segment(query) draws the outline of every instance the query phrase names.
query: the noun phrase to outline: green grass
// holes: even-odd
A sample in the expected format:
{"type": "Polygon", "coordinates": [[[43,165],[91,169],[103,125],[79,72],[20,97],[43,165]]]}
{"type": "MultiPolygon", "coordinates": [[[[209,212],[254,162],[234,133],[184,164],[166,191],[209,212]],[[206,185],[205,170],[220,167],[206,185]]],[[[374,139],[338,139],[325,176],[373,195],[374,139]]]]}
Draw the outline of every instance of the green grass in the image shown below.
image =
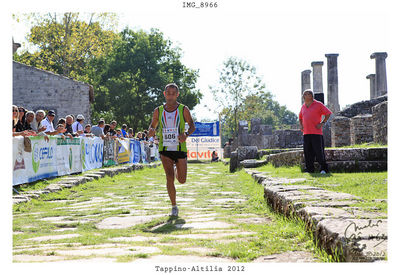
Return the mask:
{"type": "MultiPolygon", "coordinates": [[[[178,199],[191,197],[195,200],[179,207],[181,215],[176,219],[168,218],[170,203],[168,198],[153,197],[155,193],[166,194],[165,177],[162,166],[152,169],[147,168],[130,173],[120,174],[111,178],[106,177],[54,193],[41,195],[40,198],[13,206],[13,230],[23,233],[13,235],[13,248],[24,245],[35,247],[36,252],[45,255],[57,255],[57,249],[53,248],[49,251],[41,250],[37,244],[26,239],[41,236],[67,234],[80,234],[79,237],[64,239],[44,241],[40,244],[65,244],[63,249],[70,249],[73,243],[79,243],[83,246],[120,243],[109,239],[117,237],[128,237],[139,236],[158,237],[159,241],[133,241],[124,243],[137,246],[157,246],[163,255],[189,255],[194,254],[182,249],[193,247],[203,247],[213,249],[209,254],[220,257],[230,257],[240,262],[247,262],[261,256],[297,250],[312,252],[319,260],[325,262],[336,261],[315,245],[311,232],[305,231],[305,225],[299,220],[287,218],[274,212],[265,201],[263,187],[255,183],[251,177],[243,171],[231,175],[223,162],[200,164],[189,164],[188,182],[183,185],[176,183],[178,199]],[[217,239],[183,239],[173,237],[179,234],[197,234],[204,231],[197,229],[177,228],[173,225],[186,223],[190,218],[196,207],[203,207],[202,213],[216,213],[217,220],[232,224],[234,230],[254,232],[254,235],[244,235],[237,237],[228,236],[217,239]],[[138,209],[150,214],[161,214],[165,215],[149,222],[123,229],[98,229],[95,224],[108,217],[125,217],[133,215],[138,209]],[[209,199],[215,199],[217,195],[211,192],[238,192],[238,195],[218,195],[218,198],[244,198],[248,201],[234,203],[229,209],[210,203],[209,199]],[[90,201],[95,197],[110,200],[94,205],[87,209],[71,209],[71,204],[90,201]],[[236,220],[247,216],[267,217],[271,222],[256,224],[243,223],[236,220]],[[68,217],[73,223],[69,224],[55,223],[41,219],[46,217],[68,217]],[[117,207],[122,202],[131,202],[137,206],[124,209],[102,210],[102,208],[117,207]],[[150,209],[145,203],[150,201],[157,202],[169,209],[155,208],[150,209]],[[77,228],[71,232],[54,232],[54,230],[67,227],[77,228]],[[161,244],[174,243],[174,249],[161,244]],[[89,218],[88,222],[82,222],[89,218]],[[194,184],[199,182],[204,184],[194,184]]],[[[115,257],[117,261],[126,262],[132,261],[136,258],[146,258],[154,254],[139,253],[115,257]]]]}
{"type": "Polygon", "coordinates": [[[275,167],[271,164],[268,164],[256,169],[257,171],[268,172],[270,176],[275,177],[298,178],[305,178],[305,182],[296,182],[295,185],[301,184],[319,187],[328,190],[346,193],[361,197],[365,201],[356,205],[368,209],[377,208],[377,210],[387,213],[387,202],[374,202],[373,200],[387,200],[387,172],[374,172],[352,173],[331,173],[324,175],[317,173],[302,173],[299,166],[287,167],[275,167]]]}

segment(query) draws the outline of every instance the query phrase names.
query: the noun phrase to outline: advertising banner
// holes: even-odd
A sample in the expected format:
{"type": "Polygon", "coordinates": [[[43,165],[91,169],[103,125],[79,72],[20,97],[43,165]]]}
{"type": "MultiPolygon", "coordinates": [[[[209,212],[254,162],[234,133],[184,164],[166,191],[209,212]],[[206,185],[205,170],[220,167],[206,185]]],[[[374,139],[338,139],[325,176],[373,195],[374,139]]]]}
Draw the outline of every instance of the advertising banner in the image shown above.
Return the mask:
{"type": "Polygon", "coordinates": [[[141,158],[141,162],[144,163],[148,163],[147,158],[147,153],[145,147],[145,145],[143,141],[140,142],[141,158]]]}
{"type": "Polygon", "coordinates": [[[81,137],[81,153],[82,167],[82,171],[86,171],[97,168],[101,168],[102,166],[103,158],[103,154],[104,140],[99,137],[81,137]]]}
{"type": "Polygon", "coordinates": [[[139,141],[134,139],[130,139],[130,162],[133,163],[139,163],[140,159],[141,152],[140,149],[140,143],[139,141]]]}
{"type": "Polygon", "coordinates": [[[57,149],[56,147],[57,155],[57,168],[58,176],[60,176],[75,173],[82,172],[81,151],[81,138],[72,138],[74,139],[66,138],[67,139],[57,138],[57,149]]]}
{"type": "Polygon", "coordinates": [[[130,160],[130,140],[126,138],[122,139],[118,139],[116,140],[117,144],[117,163],[119,164],[124,163],[128,163],[130,160]]]}
{"type": "Polygon", "coordinates": [[[103,162],[104,167],[105,166],[109,166],[114,165],[117,163],[117,157],[116,144],[115,140],[104,140],[103,162]]]}
{"type": "Polygon", "coordinates": [[[186,139],[187,145],[187,147],[215,148],[220,148],[220,137],[218,136],[216,137],[210,136],[194,137],[190,136],[186,139]]]}
{"type": "Polygon", "coordinates": [[[201,123],[195,122],[196,129],[194,133],[188,137],[186,141],[188,150],[188,160],[211,160],[213,151],[217,151],[216,152],[220,158],[222,151],[221,146],[221,142],[219,134],[219,122],[201,123]]]}
{"type": "Polygon", "coordinates": [[[218,155],[219,158],[221,158],[222,150],[221,148],[204,148],[198,147],[200,148],[192,147],[188,147],[187,150],[187,159],[190,160],[206,160],[210,161],[212,157],[212,152],[215,151],[218,155]]]}
{"type": "Polygon", "coordinates": [[[190,135],[192,136],[210,136],[214,137],[219,136],[219,122],[217,121],[215,122],[207,123],[195,122],[195,127],[196,127],[195,131],[190,135]]]}
{"type": "Polygon", "coordinates": [[[31,150],[25,151],[24,137],[13,137],[13,185],[35,181],[44,178],[54,177],[58,175],[57,168],[56,151],[57,141],[57,137],[49,137],[50,141],[45,141],[43,137],[34,136],[36,137],[27,137],[30,141],[30,146],[26,146],[31,150]]]}

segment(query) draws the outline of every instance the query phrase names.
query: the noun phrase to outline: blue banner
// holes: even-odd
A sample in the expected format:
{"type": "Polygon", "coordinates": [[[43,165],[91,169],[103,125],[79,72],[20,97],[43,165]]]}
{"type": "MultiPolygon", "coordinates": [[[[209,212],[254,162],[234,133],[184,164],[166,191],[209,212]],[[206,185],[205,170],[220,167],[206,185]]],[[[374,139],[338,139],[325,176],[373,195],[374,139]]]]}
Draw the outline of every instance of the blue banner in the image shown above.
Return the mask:
{"type": "Polygon", "coordinates": [[[195,131],[190,135],[193,136],[219,136],[219,123],[217,120],[216,122],[206,123],[195,122],[195,127],[196,127],[195,131]]]}
{"type": "Polygon", "coordinates": [[[103,153],[104,141],[99,137],[81,137],[81,155],[82,167],[82,171],[86,171],[97,168],[101,168],[102,167],[103,159],[103,153]]]}
{"type": "Polygon", "coordinates": [[[141,152],[140,143],[138,140],[130,139],[130,149],[131,153],[130,162],[133,163],[138,163],[140,162],[140,158],[141,152]]]}

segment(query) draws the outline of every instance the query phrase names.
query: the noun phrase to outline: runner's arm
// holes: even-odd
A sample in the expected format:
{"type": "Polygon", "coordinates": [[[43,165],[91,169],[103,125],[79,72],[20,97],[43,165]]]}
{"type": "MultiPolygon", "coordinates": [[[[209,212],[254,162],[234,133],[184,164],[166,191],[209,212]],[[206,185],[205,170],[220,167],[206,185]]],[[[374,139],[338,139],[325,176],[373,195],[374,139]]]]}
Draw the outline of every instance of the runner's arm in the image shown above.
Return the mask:
{"type": "Polygon", "coordinates": [[[185,106],[184,109],[183,113],[185,122],[187,122],[189,126],[188,132],[187,130],[188,135],[191,135],[195,130],[195,125],[189,110],[187,106],[185,106]]]}
{"type": "Polygon", "coordinates": [[[155,135],[155,130],[159,122],[159,112],[158,107],[154,110],[153,115],[152,121],[151,123],[148,130],[148,136],[151,137],[155,135]]]}

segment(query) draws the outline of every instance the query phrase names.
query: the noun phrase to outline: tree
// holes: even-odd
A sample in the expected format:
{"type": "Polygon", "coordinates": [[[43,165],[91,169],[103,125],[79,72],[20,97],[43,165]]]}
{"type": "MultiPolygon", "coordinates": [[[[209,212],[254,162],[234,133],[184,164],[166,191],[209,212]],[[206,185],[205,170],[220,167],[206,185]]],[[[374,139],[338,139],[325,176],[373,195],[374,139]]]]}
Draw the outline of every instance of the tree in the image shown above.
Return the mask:
{"type": "Polygon", "coordinates": [[[112,42],[117,36],[113,30],[115,28],[116,20],[115,14],[105,13],[93,13],[87,14],[85,19],[83,14],[69,12],[61,14],[55,13],[40,14],[36,13],[18,15],[14,15],[14,20],[19,21],[29,22],[33,25],[27,38],[34,49],[32,53],[26,50],[21,54],[15,54],[13,59],[19,62],[79,80],[87,82],[86,72],[89,62],[94,59],[104,55],[111,50],[112,42]]]}
{"type": "Polygon", "coordinates": [[[265,87],[260,77],[256,75],[256,69],[245,61],[234,57],[230,57],[224,62],[222,71],[220,71],[219,84],[215,87],[209,87],[214,96],[214,98],[223,108],[227,108],[227,110],[233,111],[234,125],[234,134],[236,137],[237,133],[238,109],[243,102],[247,95],[253,94],[264,89],[265,87]]]}
{"type": "Polygon", "coordinates": [[[198,71],[190,69],[183,65],[181,59],[181,49],[172,47],[172,42],[163,38],[163,34],[155,29],[151,29],[150,33],[141,30],[135,31],[125,28],[119,35],[119,39],[114,40],[112,51],[108,54],[91,62],[91,70],[89,76],[97,89],[95,90],[94,117],[102,117],[105,112],[112,112],[118,123],[126,123],[135,130],[147,129],[150,122],[152,113],[155,107],[162,104],[164,100],[163,89],[167,83],[174,82],[180,87],[180,95],[178,100],[186,105],[191,109],[200,102],[202,95],[195,87],[198,75],[198,71]]]}
{"type": "Polygon", "coordinates": [[[211,87],[215,100],[219,103],[222,108],[220,113],[221,121],[221,129],[222,143],[226,142],[228,138],[237,136],[237,128],[239,119],[248,121],[254,118],[261,118],[261,123],[273,126],[275,129],[287,125],[295,124],[297,121],[297,115],[290,111],[284,106],[273,100],[273,96],[270,92],[265,90],[265,86],[260,77],[256,75],[256,69],[244,61],[231,57],[224,63],[224,67],[220,74],[220,85],[216,88],[211,87]]]}

